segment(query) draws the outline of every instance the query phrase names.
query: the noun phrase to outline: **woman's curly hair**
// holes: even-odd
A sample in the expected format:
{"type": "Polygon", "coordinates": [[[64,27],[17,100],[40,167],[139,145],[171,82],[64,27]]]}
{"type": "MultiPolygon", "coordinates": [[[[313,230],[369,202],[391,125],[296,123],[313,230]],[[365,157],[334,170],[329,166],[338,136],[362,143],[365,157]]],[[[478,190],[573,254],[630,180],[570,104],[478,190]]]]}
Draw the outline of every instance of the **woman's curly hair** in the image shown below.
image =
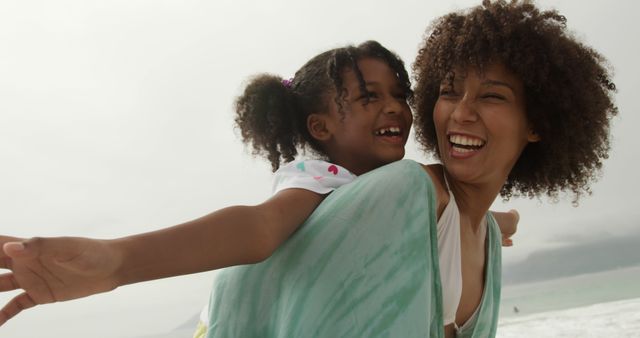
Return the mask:
{"type": "Polygon", "coordinates": [[[334,96],[341,113],[345,93],[342,78],[345,70],[350,68],[354,71],[359,82],[362,93],[366,92],[363,76],[357,64],[358,60],[365,58],[376,58],[386,63],[396,74],[401,88],[410,102],[413,94],[408,74],[401,59],[376,41],[368,41],[356,46],[348,46],[327,51],[314,57],[298,70],[292,79],[284,80],[278,76],[267,74],[258,75],[249,81],[242,95],[237,98],[235,104],[236,114],[235,123],[240,130],[243,141],[252,145],[254,155],[264,156],[270,161],[273,171],[277,170],[282,162],[291,162],[300,151],[310,150],[322,157],[327,157],[321,145],[312,137],[307,129],[307,117],[312,113],[328,112],[330,100],[334,96]]]}
{"type": "Polygon", "coordinates": [[[542,140],[528,144],[510,173],[500,195],[506,199],[515,196],[539,197],[545,193],[554,200],[559,192],[567,189],[573,191],[575,204],[583,193],[590,193],[589,184],[596,179],[602,166],[602,161],[608,157],[610,119],[618,112],[613,97],[616,89],[605,59],[598,52],[576,40],[566,29],[566,18],[554,10],[541,11],[529,1],[485,1],[482,5],[466,11],[448,14],[436,20],[428,30],[413,67],[416,84],[413,105],[416,116],[416,137],[425,150],[437,154],[438,149],[433,116],[434,107],[439,95],[439,86],[456,67],[482,69],[491,63],[501,63],[523,81],[524,87],[527,119],[542,140]]]}

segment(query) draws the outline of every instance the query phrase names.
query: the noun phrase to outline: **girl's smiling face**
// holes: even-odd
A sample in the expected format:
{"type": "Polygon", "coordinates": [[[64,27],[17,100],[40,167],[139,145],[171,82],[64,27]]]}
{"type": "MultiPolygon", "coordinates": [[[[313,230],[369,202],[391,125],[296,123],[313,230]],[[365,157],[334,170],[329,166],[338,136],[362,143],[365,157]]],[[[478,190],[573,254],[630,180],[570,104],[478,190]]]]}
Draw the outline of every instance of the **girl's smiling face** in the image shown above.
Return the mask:
{"type": "Polygon", "coordinates": [[[490,64],[481,74],[477,69],[455,69],[451,79],[444,80],[441,84],[439,97],[434,108],[434,120],[438,142],[440,157],[450,175],[459,181],[469,183],[504,182],[528,142],[538,141],[538,137],[531,129],[527,120],[525,109],[525,95],[522,81],[509,71],[503,64],[490,64]]]}
{"type": "Polygon", "coordinates": [[[331,110],[326,116],[327,127],[331,132],[331,138],[325,143],[330,159],[358,175],[394,161],[402,159],[405,153],[405,146],[413,119],[407,100],[406,94],[398,82],[397,76],[385,62],[375,58],[362,58],[357,63],[365,83],[366,92],[362,91],[357,77],[353,69],[347,69],[343,74],[343,81],[345,93],[344,97],[338,101],[342,102],[342,110],[335,102],[331,102],[331,110]]]}

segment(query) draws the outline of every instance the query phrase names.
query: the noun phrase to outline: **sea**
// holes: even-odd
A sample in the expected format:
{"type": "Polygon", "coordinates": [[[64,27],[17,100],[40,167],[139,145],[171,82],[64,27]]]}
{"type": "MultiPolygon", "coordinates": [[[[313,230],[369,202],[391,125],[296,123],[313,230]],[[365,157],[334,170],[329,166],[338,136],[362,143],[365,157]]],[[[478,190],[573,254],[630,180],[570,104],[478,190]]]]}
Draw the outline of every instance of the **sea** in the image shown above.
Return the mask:
{"type": "Polygon", "coordinates": [[[640,337],[640,266],[639,266],[531,283],[503,286],[499,325],[497,337],[503,338],[520,337],[573,337],[577,338],[596,337],[640,337]]]}

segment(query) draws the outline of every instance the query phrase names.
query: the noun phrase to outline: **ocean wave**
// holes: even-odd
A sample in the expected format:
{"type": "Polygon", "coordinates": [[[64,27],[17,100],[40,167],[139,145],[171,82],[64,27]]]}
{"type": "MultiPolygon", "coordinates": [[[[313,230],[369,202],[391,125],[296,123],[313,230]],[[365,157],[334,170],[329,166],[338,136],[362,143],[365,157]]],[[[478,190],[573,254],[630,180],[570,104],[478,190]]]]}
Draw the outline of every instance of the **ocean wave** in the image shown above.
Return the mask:
{"type": "Polygon", "coordinates": [[[602,303],[581,307],[506,318],[500,320],[497,336],[499,338],[509,338],[513,337],[524,338],[528,337],[589,338],[611,337],[624,338],[640,338],[640,298],[635,298],[619,301],[602,303]]]}

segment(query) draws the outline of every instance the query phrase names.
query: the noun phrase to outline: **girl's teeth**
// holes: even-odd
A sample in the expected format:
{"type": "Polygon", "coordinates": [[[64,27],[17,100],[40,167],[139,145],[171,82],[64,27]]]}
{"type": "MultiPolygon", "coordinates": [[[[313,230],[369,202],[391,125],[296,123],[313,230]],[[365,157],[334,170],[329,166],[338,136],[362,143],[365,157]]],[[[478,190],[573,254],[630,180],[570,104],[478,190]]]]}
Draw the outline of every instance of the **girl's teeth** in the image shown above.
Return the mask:
{"type": "Polygon", "coordinates": [[[400,128],[398,127],[390,127],[388,128],[384,128],[376,131],[375,134],[380,136],[389,133],[400,134],[400,128]]]}

